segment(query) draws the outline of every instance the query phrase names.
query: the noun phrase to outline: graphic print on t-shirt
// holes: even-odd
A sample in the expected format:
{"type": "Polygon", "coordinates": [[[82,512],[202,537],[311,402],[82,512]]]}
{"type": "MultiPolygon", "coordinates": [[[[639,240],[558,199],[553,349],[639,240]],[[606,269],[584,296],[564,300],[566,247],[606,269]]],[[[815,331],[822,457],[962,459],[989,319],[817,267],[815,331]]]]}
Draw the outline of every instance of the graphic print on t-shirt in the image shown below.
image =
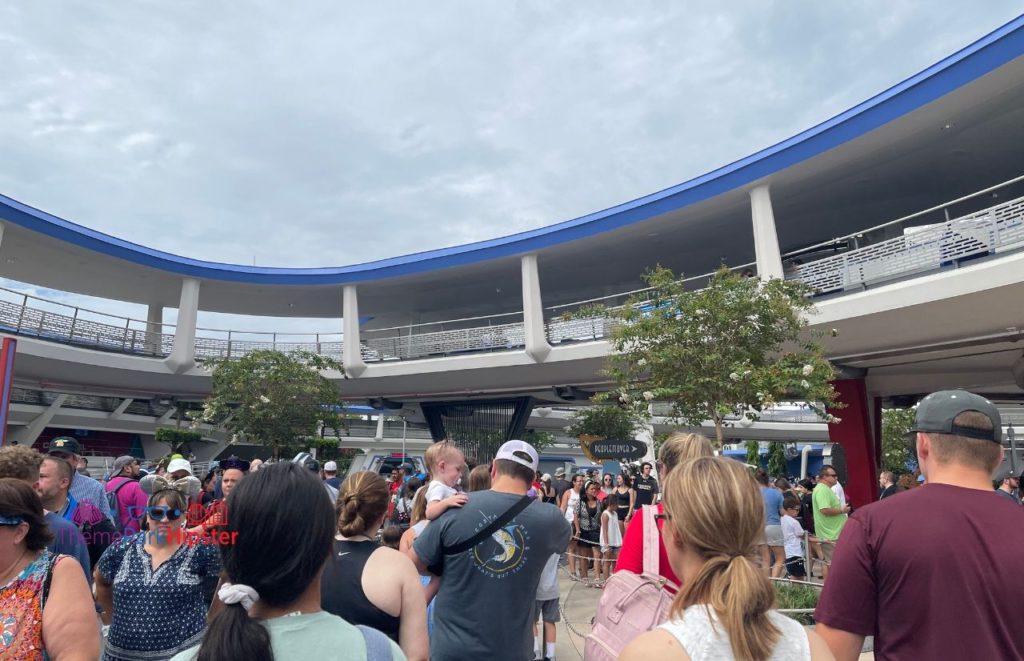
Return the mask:
{"type": "MultiPolygon", "coordinates": [[[[529,534],[523,526],[513,522],[495,531],[489,538],[477,544],[471,551],[475,568],[488,577],[501,579],[515,574],[525,565],[525,554],[529,547],[529,534]]],[[[496,517],[486,517],[477,529],[481,529],[496,517]]]]}

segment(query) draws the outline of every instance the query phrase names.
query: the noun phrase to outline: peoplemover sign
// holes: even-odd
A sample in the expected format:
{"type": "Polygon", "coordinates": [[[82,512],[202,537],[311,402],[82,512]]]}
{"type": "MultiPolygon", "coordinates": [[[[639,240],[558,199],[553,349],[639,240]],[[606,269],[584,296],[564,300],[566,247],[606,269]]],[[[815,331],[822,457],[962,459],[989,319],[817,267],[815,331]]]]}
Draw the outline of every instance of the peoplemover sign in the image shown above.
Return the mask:
{"type": "Polygon", "coordinates": [[[593,442],[589,446],[590,453],[596,460],[623,460],[632,461],[642,458],[647,452],[647,446],[642,442],[635,440],[621,440],[606,439],[593,442]]]}

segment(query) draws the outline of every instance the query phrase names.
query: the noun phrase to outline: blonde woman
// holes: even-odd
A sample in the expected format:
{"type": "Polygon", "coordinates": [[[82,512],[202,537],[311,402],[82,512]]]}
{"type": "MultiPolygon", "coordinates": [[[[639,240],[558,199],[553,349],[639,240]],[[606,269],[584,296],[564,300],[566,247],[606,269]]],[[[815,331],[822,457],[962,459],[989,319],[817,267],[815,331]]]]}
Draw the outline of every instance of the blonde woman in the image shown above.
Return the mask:
{"type": "MultiPolygon", "coordinates": [[[[673,432],[662,445],[659,452],[658,463],[660,477],[664,481],[674,468],[685,461],[700,457],[711,457],[714,453],[710,440],[700,434],[673,432]]],[[[634,516],[631,523],[627,526],[618,559],[615,566],[615,571],[630,571],[639,575],[643,570],[643,552],[644,522],[642,516],[634,516]]],[[[668,561],[664,540],[659,538],[659,574],[674,585],[679,586],[679,580],[668,561]]],[[[662,502],[656,506],[659,514],[665,510],[662,502]]],[[[658,520],[659,529],[663,528],[663,522],[658,520]]],[[[670,592],[675,592],[670,586],[665,588],[670,592]]]]}
{"type": "Polygon", "coordinates": [[[621,661],[647,661],[653,658],[675,661],[737,659],[756,661],[826,661],[834,659],[821,637],[773,609],[776,595],[770,582],[753,559],[763,535],[764,515],[761,491],[744,465],[724,457],[703,457],[686,462],[672,470],[664,480],[665,525],[663,531],[671,565],[684,584],[673,602],[668,622],[634,639],[619,657],[621,661]]]}

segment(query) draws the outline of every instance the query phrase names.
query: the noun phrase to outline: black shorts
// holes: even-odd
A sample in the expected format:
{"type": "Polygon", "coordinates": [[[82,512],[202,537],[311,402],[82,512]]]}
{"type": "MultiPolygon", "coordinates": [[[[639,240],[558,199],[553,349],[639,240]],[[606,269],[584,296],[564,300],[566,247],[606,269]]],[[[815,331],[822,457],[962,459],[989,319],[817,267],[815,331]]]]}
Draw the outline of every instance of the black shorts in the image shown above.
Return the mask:
{"type": "Polygon", "coordinates": [[[578,542],[579,544],[594,547],[599,547],[600,534],[600,530],[590,530],[592,531],[581,530],[578,542]]]}
{"type": "Polygon", "coordinates": [[[620,506],[617,510],[617,516],[620,521],[624,522],[629,513],[628,505],[624,507],[620,506]]]}
{"type": "Polygon", "coordinates": [[[802,557],[791,557],[786,559],[785,566],[786,564],[787,573],[794,578],[805,578],[806,574],[804,560],[802,557]]]}

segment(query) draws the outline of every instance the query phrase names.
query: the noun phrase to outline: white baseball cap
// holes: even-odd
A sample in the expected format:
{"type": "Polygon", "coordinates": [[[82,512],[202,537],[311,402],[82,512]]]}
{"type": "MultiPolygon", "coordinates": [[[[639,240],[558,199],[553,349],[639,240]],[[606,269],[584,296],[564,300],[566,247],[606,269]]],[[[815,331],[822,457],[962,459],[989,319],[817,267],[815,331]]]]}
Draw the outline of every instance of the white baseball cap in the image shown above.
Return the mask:
{"type": "Polygon", "coordinates": [[[337,472],[338,469],[335,461],[329,461],[324,464],[323,470],[326,472],[337,472]]]}
{"type": "Polygon", "coordinates": [[[190,476],[193,473],[191,465],[188,460],[181,458],[176,458],[169,462],[166,470],[168,474],[174,473],[181,470],[187,471],[190,476]]]}
{"type": "Polygon", "coordinates": [[[503,444],[498,450],[495,459],[509,460],[536,471],[539,465],[539,460],[537,452],[530,444],[520,440],[510,440],[503,444]]]}

